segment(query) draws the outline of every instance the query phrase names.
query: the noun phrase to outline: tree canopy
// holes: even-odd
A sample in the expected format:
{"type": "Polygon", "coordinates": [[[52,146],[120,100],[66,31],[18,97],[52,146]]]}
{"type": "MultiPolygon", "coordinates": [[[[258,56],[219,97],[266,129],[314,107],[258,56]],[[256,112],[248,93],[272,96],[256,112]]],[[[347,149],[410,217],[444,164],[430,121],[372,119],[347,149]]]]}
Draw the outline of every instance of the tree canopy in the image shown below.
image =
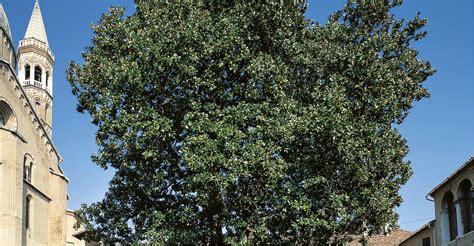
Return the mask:
{"type": "Polygon", "coordinates": [[[87,224],[88,235],[109,242],[129,243],[146,240],[170,244],[283,244],[288,243],[319,244],[356,234],[380,232],[387,225],[395,225],[398,217],[394,210],[402,201],[398,192],[411,176],[410,162],[405,159],[408,151],[407,143],[394,126],[403,122],[414,102],[429,96],[422,84],[434,71],[429,62],[420,60],[411,44],[426,35],[422,29],[426,22],[418,14],[411,21],[398,20],[390,11],[403,3],[399,0],[350,1],[322,25],[305,17],[307,3],[295,1],[204,1],[136,1],[136,13],[126,17],[122,8],[111,8],[93,28],[94,34],[91,46],[84,52],[82,64],[72,62],[68,71],[68,79],[78,100],[78,111],[89,113],[98,130],[95,138],[100,148],[93,160],[103,168],[114,168],[115,174],[103,201],[82,207],[81,216],[87,224]]]}

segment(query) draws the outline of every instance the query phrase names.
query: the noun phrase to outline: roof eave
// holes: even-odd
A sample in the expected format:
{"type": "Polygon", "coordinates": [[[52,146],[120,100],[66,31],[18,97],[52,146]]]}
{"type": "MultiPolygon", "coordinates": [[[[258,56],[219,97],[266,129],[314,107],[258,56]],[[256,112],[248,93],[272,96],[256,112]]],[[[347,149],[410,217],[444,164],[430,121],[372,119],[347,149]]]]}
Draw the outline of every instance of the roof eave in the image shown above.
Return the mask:
{"type": "Polygon", "coordinates": [[[450,181],[453,179],[460,173],[467,168],[472,164],[474,164],[474,157],[472,157],[467,161],[460,167],[456,170],[442,182],[438,185],[426,195],[434,198],[433,195],[434,194],[443,187],[450,181]]]}

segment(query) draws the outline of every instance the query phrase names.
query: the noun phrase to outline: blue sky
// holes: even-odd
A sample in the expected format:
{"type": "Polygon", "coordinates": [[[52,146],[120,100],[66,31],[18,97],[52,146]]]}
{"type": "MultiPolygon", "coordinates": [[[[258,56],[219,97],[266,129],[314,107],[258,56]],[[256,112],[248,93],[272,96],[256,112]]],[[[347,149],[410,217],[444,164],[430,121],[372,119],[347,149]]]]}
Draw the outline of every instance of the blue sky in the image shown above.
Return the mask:
{"type": "MultiPolygon", "coordinates": [[[[425,83],[432,96],[415,104],[409,116],[399,129],[408,142],[410,149],[407,159],[411,161],[414,172],[413,178],[399,191],[405,201],[399,209],[401,227],[410,230],[415,230],[434,216],[433,203],[425,199],[426,194],[474,154],[474,1],[470,0],[443,1],[439,0],[405,0],[404,5],[393,11],[400,18],[411,19],[419,10],[427,20],[428,37],[414,45],[420,52],[419,58],[431,61],[438,72],[425,83]]],[[[101,199],[113,174],[111,170],[104,171],[90,161],[90,155],[98,150],[95,144],[95,130],[87,114],[76,113],[76,100],[64,75],[70,60],[81,61],[81,53],[90,43],[92,36],[89,24],[97,22],[101,14],[110,6],[120,5],[126,7],[129,13],[133,13],[133,0],[82,0],[76,1],[54,0],[39,0],[42,10],[50,45],[56,57],[54,80],[53,139],[64,160],[62,167],[71,181],[68,188],[70,197],[69,208],[76,209],[83,203],[90,203],[101,199]]],[[[1,0],[9,19],[15,45],[24,35],[35,0],[1,0]]],[[[328,14],[343,6],[344,0],[310,0],[307,17],[324,23],[328,14]]]]}

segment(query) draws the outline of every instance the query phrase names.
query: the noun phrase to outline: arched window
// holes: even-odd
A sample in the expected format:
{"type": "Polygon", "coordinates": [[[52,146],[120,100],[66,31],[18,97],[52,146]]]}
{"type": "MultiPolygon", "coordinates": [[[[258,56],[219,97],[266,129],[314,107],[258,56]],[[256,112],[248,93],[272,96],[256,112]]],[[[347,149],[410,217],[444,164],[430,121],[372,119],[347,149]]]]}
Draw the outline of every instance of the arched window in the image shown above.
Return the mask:
{"type": "Polygon", "coordinates": [[[0,98],[0,127],[2,127],[12,129],[17,127],[14,113],[8,103],[0,98]]]}
{"type": "Polygon", "coordinates": [[[25,66],[25,80],[29,80],[30,78],[31,73],[30,72],[31,68],[29,64],[28,64],[26,65],[25,66]]]}
{"type": "Polygon", "coordinates": [[[41,67],[37,66],[35,68],[34,79],[35,81],[42,82],[42,71],[41,67]]]}
{"type": "Polygon", "coordinates": [[[26,229],[30,229],[31,227],[31,223],[30,219],[31,215],[31,202],[32,198],[31,195],[29,195],[26,197],[25,212],[25,227],[26,229]]]}
{"type": "Polygon", "coordinates": [[[6,124],[6,118],[2,112],[0,112],[0,127],[4,127],[6,124]]]}
{"type": "Polygon", "coordinates": [[[39,98],[34,98],[34,103],[36,108],[39,108],[41,106],[41,102],[39,98]]]}
{"type": "Polygon", "coordinates": [[[26,156],[24,159],[24,180],[25,180],[31,183],[32,177],[32,169],[33,163],[31,161],[30,162],[26,156]]]}
{"type": "Polygon", "coordinates": [[[472,186],[470,181],[469,180],[466,180],[462,181],[459,188],[460,188],[460,198],[462,199],[461,204],[461,214],[464,230],[464,234],[465,234],[473,230],[474,230],[474,223],[473,219],[474,215],[473,210],[473,193],[471,190],[472,186]]]}
{"type": "Polygon", "coordinates": [[[49,108],[50,107],[49,103],[46,103],[45,108],[45,115],[44,113],[46,120],[47,120],[49,108]]]}
{"type": "Polygon", "coordinates": [[[443,244],[451,241],[456,238],[458,233],[457,224],[456,210],[454,202],[454,196],[452,192],[447,192],[444,196],[442,200],[441,224],[442,234],[442,240],[443,244]]]}

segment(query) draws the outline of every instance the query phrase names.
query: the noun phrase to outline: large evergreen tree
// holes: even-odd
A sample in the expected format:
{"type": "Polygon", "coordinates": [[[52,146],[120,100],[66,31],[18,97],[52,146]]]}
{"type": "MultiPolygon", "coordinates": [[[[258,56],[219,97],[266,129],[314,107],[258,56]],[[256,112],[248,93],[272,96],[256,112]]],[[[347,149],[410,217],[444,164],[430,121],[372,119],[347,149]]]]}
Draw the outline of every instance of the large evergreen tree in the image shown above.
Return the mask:
{"type": "Polygon", "coordinates": [[[294,1],[201,1],[136,1],[136,12],[125,18],[123,9],[113,8],[95,25],[93,43],[83,54],[84,64],[71,63],[67,78],[79,100],[78,111],[89,113],[98,128],[96,140],[101,149],[92,159],[99,165],[116,171],[104,200],[82,208],[82,216],[88,224],[89,236],[99,236],[106,241],[128,243],[143,240],[156,240],[165,244],[198,243],[217,245],[226,243],[321,244],[333,238],[343,238],[349,234],[378,233],[386,224],[395,224],[398,218],[394,210],[401,202],[398,191],[411,175],[410,163],[404,159],[408,150],[406,142],[393,125],[402,123],[414,101],[429,96],[422,84],[434,71],[428,62],[419,60],[411,43],[424,37],[425,21],[418,16],[409,21],[396,20],[390,10],[402,3],[398,0],[348,1],[342,10],[331,15],[327,24],[321,25],[305,18],[306,3],[294,1]]]}

